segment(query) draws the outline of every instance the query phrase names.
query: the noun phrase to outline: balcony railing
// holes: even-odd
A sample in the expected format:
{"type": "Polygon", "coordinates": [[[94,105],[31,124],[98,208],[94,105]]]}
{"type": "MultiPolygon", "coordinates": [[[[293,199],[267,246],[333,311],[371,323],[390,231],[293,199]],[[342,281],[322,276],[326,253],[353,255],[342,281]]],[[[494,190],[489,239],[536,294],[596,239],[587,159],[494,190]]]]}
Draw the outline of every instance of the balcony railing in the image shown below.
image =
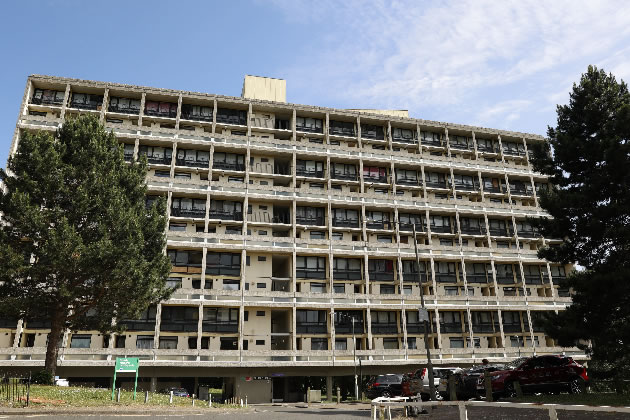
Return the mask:
{"type": "Polygon", "coordinates": [[[213,115],[211,114],[202,114],[184,113],[182,110],[181,118],[184,119],[188,120],[199,121],[212,122],[213,120],[213,115]]]}
{"type": "Polygon", "coordinates": [[[522,328],[520,323],[516,324],[508,324],[504,322],[503,325],[503,329],[504,333],[519,333],[523,332],[522,328]]]}
{"type": "Polygon", "coordinates": [[[437,147],[443,147],[442,143],[441,143],[440,139],[428,138],[422,138],[421,143],[422,141],[422,145],[425,145],[437,147]]]}
{"type": "Polygon", "coordinates": [[[162,320],[160,326],[160,331],[179,332],[198,332],[198,320],[194,319],[190,320],[172,321],[166,320],[162,320]]]}
{"type": "Polygon", "coordinates": [[[488,279],[492,279],[492,274],[488,272],[487,276],[486,274],[468,274],[466,275],[466,279],[468,283],[474,283],[483,284],[488,283],[488,279]]]}
{"type": "Polygon", "coordinates": [[[296,223],[298,224],[312,226],[325,226],[326,222],[325,217],[314,217],[300,216],[296,216],[296,223]]]}
{"type": "Polygon", "coordinates": [[[393,223],[389,221],[380,221],[368,220],[366,223],[366,227],[369,229],[373,229],[392,230],[393,228],[393,223]]]}
{"type": "Polygon", "coordinates": [[[326,277],[326,270],[324,269],[302,269],[298,268],[297,270],[296,268],[296,278],[313,279],[325,279],[326,277]]]}
{"type": "Polygon", "coordinates": [[[492,147],[487,146],[479,144],[477,146],[478,151],[482,152],[493,153],[499,153],[499,149],[498,146],[492,147]]]}
{"type": "Polygon", "coordinates": [[[359,178],[358,177],[356,173],[337,173],[333,172],[332,175],[332,179],[342,180],[355,181],[359,178]]]}
{"type": "Polygon", "coordinates": [[[327,334],[327,323],[296,323],[296,329],[298,334],[327,334]]]}
{"type": "Polygon", "coordinates": [[[392,137],[392,141],[401,143],[412,144],[417,144],[417,138],[411,137],[397,136],[393,135],[392,137]]]}
{"type": "Polygon", "coordinates": [[[496,280],[498,284],[508,284],[510,285],[515,284],[515,280],[513,276],[511,275],[503,276],[497,275],[496,278],[496,280]]]}
{"type": "Polygon", "coordinates": [[[157,164],[168,165],[170,166],[172,162],[172,157],[161,156],[155,155],[145,155],[147,156],[147,160],[149,164],[157,164]]]}
{"type": "MultiPolygon", "coordinates": [[[[351,322],[349,323],[345,323],[335,324],[335,334],[353,334],[353,327],[351,322]]],[[[363,320],[355,320],[354,327],[354,334],[365,334],[365,328],[363,320]]]]}
{"type": "Polygon", "coordinates": [[[296,168],[296,176],[300,176],[314,178],[324,178],[324,171],[322,170],[312,170],[296,168]]]}
{"type": "Polygon", "coordinates": [[[225,333],[238,333],[238,322],[234,321],[222,322],[210,322],[202,321],[202,331],[212,333],[212,332],[225,333]]]}
{"type": "Polygon", "coordinates": [[[248,214],[247,218],[249,222],[262,223],[270,223],[287,224],[291,224],[291,218],[289,214],[279,214],[271,215],[265,212],[266,213],[258,213],[248,214]]]}
{"type": "Polygon", "coordinates": [[[480,226],[478,227],[461,227],[461,232],[462,234],[473,235],[485,235],[485,228],[484,228],[480,226]]]}
{"type": "MultiPolygon", "coordinates": [[[[418,280],[418,276],[416,272],[404,272],[403,275],[403,281],[406,282],[417,282],[418,280]]],[[[423,272],[421,275],[423,284],[427,282],[428,278],[427,274],[423,272]]]]}
{"type": "Polygon", "coordinates": [[[209,164],[209,161],[205,160],[193,160],[177,158],[176,161],[176,165],[181,166],[193,167],[204,168],[208,168],[209,164]]]}
{"type": "Polygon", "coordinates": [[[347,270],[333,269],[333,279],[336,280],[361,280],[362,278],[362,272],[359,268],[359,270],[347,270]]]}
{"type": "Polygon", "coordinates": [[[347,128],[330,126],[329,129],[329,134],[333,135],[349,137],[356,137],[356,133],[354,129],[355,128],[347,128]]]}
{"type": "Polygon", "coordinates": [[[370,281],[394,281],[394,271],[368,271],[369,275],[370,281]]]}
{"type": "Polygon", "coordinates": [[[468,191],[478,191],[479,189],[479,187],[473,184],[470,184],[458,183],[456,181],[455,185],[455,189],[457,190],[468,191]]]}
{"type": "Polygon", "coordinates": [[[138,115],[140,111],[140,107],[132,107],[127,105],[123,106],[122,106],[115,104],[109,104],[108,109],[109,112],[123,113],[125,114],[138,115]]]}
{"type": "Polygon", "coordinates": [[[333,218],[333,226],[336,227],[341,227],[358,228],[359,226],[359,220],[357,219],[345,219],[333,218]]]}
{"type": "Polygon", "coordinates": [[[171,208],[171,216],[176,217],[202,218],[205,218],[205,209],[180,208],[171,208]]]}
{"type": "Polygon", "coordinates": [[[518,236],[524,238],[535,238],[540,236],[540,235],[537,231],[531,230],[529,231],[516,231],[518,232],[518,236]]]}
{"type": "Polygon", "coordinates": [[[440,329],[441,333],[459,333],[463,332],[462,326],[461,323],[457,322],[455,323],[440,323],[440,329]]]}
{"type": "Polygon", "coordinates": [[[419,184],[418,180],[419,179],[415,178],[398,177],[397,179],[396,177],[396,183],[397,185],[401,185],[418,186],[419,184]]]}
{"type": "Polygon", "coordinates": [[[71,102],[70,107],[79,109],[90,110],[96,110],[101,107],[102,103],[102,99],[101,97],[101,102],[87,102],[89,103],[81,102],[77,101],[77,102],[73,101],[71,102]]]}
{"type": "MultiPolygon", "coordinates": [[[[408,323],[407,322],[406,327],[408,333],[424,333],[425,329],[424,328],[424,323],[408,323]]],[[[429,323],[430,329],[429,327],[429,332],[433,332],[432,323],[429,323]]]]}
{"type": "Polygon", "coordinates": [[[371,327],[372,334],[388,335],[389,334],[398,334],[398,326],[397,324],[381,323],[373,323],[372,322],[371,327]]]}
{"type": "Polygon", "coordinates": [[[212,219],[224,220],[241,221],[243,220],[243,216],[242,212],[225,211],[215,210],[211,209],[209,213],[209,218],[212,219]]]}
{"type": "Polygon", "coordinates": [[[513,231],[512,229],[500,228],[492,228],[492,226],[489,230],[490,235],[492,236],[496,236],[509,237],[513,236],[513,231]]]}
{"type": "Polygon", "coordinates": [[[371,183],[389,183],[388,177],[386,175],[384,176],[366,176],[364,173],[364,182],[371,183]]]}
{"type": "Polygon", "coordinates": [[[543,284],[542,277],[539,275],[525,275],[525,283],[528,285],[539,285],[543,284]]]}
{"type": "Polygon", "coordinates": [[[523,150],[508,149],[504,147],[503,149],[503,153],[506,154],[518,156],[525,156],[526,154],[527,153],[523,150]]]}
{"type": "Polygon", "coordinates": [[[454,274],[442,274],[436,273],[435,276],[436,282],[443,283],[457,283],[457,276],[454,274]]]}
{"type": "MultiPolygon", "coordinates": [[[[413,229],[414,223],[401,223],[403,222],[399,223],[399,230],[402,231],[409,231],[409,232],[413,231],[413,229]]],[[[423,224],[417,223],[415,225],[416,229],[416,233],[421,233],[425,232],[425,227],[423,224]]]]}
{"type": "Polygon", "coordinates": [[[433,188],[448,189],[448,185],[447,185],[446,181],[441,182],[427,181],[426,182],[426,187],[429,188],[433,188]]]}
{"type": "Polygon", "coordinates": [[[510,193],[515,195],[532,196],[533,196],[533,189],[531,188],[524,188],[510,187],[510,193]]]}
{"type": "Polygon", "coordinates": [[[500,331],[498,325],[496,326],[492,323],[481,323],[477,324],[473,323],[472,327],[474,333],[480,333],[493,334],[498,331],[500,331]]]}
{"type": "Polygon", "coordinates": [[[503,193],[500,187],[488,186],[484,186],[484,192],[489,193],[499,193],[499,194],[503,193]]]}
{"type": "Polygon", "coordinates": [[[118,323],[120,325],[124,325],[127,331],[155,331],[156,320],[154,319],[152,320],[123,320],[118,323]]]}
{"type": "Polygon", "coordinates": [[[241,163],[234,163],[219,161],[213,161],[213,169],[217,169],[235,171],[245,171],[245,165],[241,163]]]}
{"type": "Polygon", "coordinates": [[[451,149],[464,150],[472,150],[472,144],[468,145],[470,144],[451,143],[450,146],[451,149]]]}
{"type": "Polygon", "coordinates": [[[450,234],[452,233],[451,226],[439,226],[431,225],[430,228],[431,232],[434,233],[443,233],[450,234]]]}

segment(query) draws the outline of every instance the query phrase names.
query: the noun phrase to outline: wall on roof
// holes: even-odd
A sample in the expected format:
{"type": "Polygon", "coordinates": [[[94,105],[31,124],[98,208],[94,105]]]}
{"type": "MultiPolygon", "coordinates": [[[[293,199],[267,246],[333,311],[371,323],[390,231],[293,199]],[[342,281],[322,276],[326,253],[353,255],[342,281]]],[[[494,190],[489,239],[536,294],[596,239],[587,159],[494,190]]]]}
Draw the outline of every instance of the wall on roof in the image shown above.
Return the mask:
{"type": "Polygon", "coordinates": [[[375,114],[392,116],[396,117],[409,118],[408,110],[388,110],[368,109],[348,109],[351,111],[355,111],[355,112],[375,114]]]}
{"type": "Polygon", "coordinates": [[[286,102],[286,80],[255,76],[245,75],[241,97],[249,99],[265,100],[277,102],[286,102]]]}

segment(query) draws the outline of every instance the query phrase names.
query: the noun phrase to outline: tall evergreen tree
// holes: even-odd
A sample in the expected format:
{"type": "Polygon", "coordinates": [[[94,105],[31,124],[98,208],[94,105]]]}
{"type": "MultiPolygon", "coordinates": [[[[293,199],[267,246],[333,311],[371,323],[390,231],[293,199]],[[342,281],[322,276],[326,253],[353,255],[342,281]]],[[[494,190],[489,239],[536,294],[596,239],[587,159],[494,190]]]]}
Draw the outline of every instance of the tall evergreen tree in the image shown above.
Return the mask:
{"type": "Polygon", "coordinates": [[[630,372],[630,96],[627,85],[593,66],[589,66],[579,83],[573,85],[569,104],[557,107],[557,127],[548,129],[549,143],[535,148],[533,161],[535,169],[549,176],[554,188],[541,196],[541,206],[553,217],[537,221],[544,237],[564,239],[561,245],[541,249],[539,256],[560,263],[576,263],[585,268],[569,276],[568,284],[574,290],[573,301],[569,309],[547,318],[546,331],[564,346],[576,345],[585,349],[592,357],[591,367],[595,374],[604,377],[627,376],[630,372]]]}
{"type": "Polygon", "coordinates": [[[149,209],[145,207],[147,160],[130,164],[125,162],[122,149],[113,133],[108,133],[94,116],[82,116],[66,121],[54,135],[48,132],[22,132],[16,154],[10,157],[6,172],[0,169],[0,176],[6,187],[0,196],[0,316],[30,320],[50,321],[50,327],[44,369],[55,375],[59,344],[65,330],[99,330],[104,333],[118,330],[111,320],[135,318],[150,305],[169,297],[170,291],[166,286],[166,279],[170,270],[170,260],[164,255],[166,218],[165,204],[162,199],[149,209]]]}

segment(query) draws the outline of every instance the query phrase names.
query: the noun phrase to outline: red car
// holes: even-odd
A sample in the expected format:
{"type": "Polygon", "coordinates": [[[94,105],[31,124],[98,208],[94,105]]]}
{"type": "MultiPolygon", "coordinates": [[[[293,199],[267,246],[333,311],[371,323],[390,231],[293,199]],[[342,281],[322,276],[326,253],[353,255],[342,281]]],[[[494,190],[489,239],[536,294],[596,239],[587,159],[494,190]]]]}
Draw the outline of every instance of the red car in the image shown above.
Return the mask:
{"type": "MultiPolygon", "coordinates": [[[[506,365],[504,370],[490,372],[493,395],[509,397],[516,397],[514,382],[519,381],[523,393],[530,393],[545,392],[554,393],[564,391],[568,391],[572,393],[583,393],[589,382],[586,370],[583,366],[576,362],[572,358],[563,356],[551,355],[547,356],[536,356],[528,358],[520,358],[506,365]]],[[[478,379],[477,390],[481,395],[485,394],[484,385],[484,375],[478,379]]]]}

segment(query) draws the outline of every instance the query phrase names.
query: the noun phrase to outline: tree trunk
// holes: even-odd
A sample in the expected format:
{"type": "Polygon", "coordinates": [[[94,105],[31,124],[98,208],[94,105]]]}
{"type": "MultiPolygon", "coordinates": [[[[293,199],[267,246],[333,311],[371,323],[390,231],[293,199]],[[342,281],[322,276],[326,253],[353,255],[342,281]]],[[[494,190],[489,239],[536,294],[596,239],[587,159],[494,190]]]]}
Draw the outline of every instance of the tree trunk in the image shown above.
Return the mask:
{"type": "Polygon", "coordinates": [[[50,373],[54,382],[54,377],[56,372],[59,346],[59,342],[64,331],[65,320],[64,313],[61,309],[56,309],[53,313],[51,320],[51,330],[48,337],[47,349],[45,359],[45,365],[44,369],[50,373]]]}

